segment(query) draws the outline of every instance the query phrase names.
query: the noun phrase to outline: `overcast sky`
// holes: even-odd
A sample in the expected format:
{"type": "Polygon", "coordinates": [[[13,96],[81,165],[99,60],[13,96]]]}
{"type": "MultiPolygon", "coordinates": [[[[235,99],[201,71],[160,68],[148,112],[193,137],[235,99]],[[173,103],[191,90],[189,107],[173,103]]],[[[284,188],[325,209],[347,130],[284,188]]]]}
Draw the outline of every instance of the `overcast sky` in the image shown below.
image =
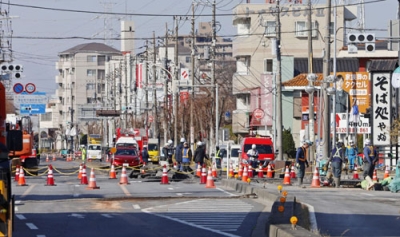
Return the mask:
{"type": "MultiPolygon", "coordinates": [[[[109,17],[114,29],[113,36],[118,37],[120,26],[119,21],[124,19],[135,21],[135,37],[152,38],[152,32],[156,31],[156,36],[161,36],[165,34],[165,22],[172,30],[173,22],[173,15],[180,15],[191,14],[191,0],[148,0],[144,1],[136,0],[39,0],[35,1],[17,0],[12,0],[10,8],[10,15],[18,17],[12,19],[12,28],[14,37],[23,37],[13,39],[14,63],[24,65],[24,76],[19,82],[25,84],[30,82],[36,84],[37,90],[53,94],[56,88],[55,79],[57,72],[55,68],[55,63],[58,59],[57,54],[79,44],[94,42],[103,42],[105,15],[100,13],[106,11],[107,7],[114,13],[137,13],[152,16],[125,16],[116,14],[109,17]],[[99,40],[67,39],[71,37],[84,37],[88,38],[97,37],[99,40]],[[78,10],[83,12],[60,11],[56,9],[78,10]],[[33,39],[36,37],[49,37],[54,39],[33,39]],[[44,7],[50,9],[39,9],[31,6],[44,7]]],[[[388,21],[397,18],[398,1],[392,0],[384,0],[380,2],[373,0],[366,0],[366,28],[373,29],[387,29],[388,21]],[[375,3],[367,3],[373,1],[375,3]]],[[[218,14],[232,13],[232,9],[239,3],[247,0],[217,0],[217,20],[221,23],[222,27],[217,34],[223,36],[235,35],[235,29],[232,25],[232,16],[218,16],[218,14]]],[[[195,22],[211,21],[211,5],[202,4],[197,7],[196,15],[208,15],[198,17],[195,22]]],[[[180,21],[180,33],[189,34],[190,26],[190,21],[180,21]]],[[[143,42],[139,42],[135,44],[136,52],[142,51],[143,42]]],[[[387,32],[377,30],[376,35],[386,36],[387,32]]],[[[116,49],[120,49],[120,43],[116,41],[112,44],[116,49]]],[[[251,3],[264,3],[266,0],[251,0],[251,3]]],[[[312,3],[321,3],[325,0],[312,0],[312,3]]],[[[198,0],[195,2],[212,2],[212,0],[198,0]]],[[[3,4],[3,9],[9,8],[3,4]]],[[[7,0],[1,2],[9,2],[7,0]]]]}

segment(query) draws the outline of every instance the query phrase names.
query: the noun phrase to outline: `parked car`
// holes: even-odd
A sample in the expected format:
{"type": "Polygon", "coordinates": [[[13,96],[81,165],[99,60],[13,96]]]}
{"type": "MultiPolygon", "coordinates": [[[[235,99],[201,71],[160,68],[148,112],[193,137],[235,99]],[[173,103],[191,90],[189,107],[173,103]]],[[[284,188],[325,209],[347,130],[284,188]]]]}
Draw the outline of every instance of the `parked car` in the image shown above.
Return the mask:
{"type": "Polygon", "coordinates": [[[135,148],[131,148],[121,147],[119,148],[117,148],[117,150],[115,154],[113,159],[110,159],[110,164],[116,166],[139,166],[141,162],[140,161],[140,157],[136,149],[135,148]]]}

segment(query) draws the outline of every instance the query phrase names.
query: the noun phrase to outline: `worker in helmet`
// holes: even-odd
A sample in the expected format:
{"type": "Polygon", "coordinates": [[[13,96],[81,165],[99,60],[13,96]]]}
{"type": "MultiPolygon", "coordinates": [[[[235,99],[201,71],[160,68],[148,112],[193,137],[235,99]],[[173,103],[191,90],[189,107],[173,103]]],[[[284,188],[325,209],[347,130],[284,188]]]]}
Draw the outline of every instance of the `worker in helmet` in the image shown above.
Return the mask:
{"type": "Polygon", "coordinates": [[[181,138],[180,143],[181,144],[178,144],[175,150],[175,160],[177,164],[177,168],[179,171],[183,171],[182,162],[182,150],[184,146],[185,141],[186,142],[185,138],[181,138]]]}
{"type": "Polygon", "coordinates": [[[329,162],[331,162],[333,178],[334,180],[335,186],[337,189],[340,185],[340,181],[342,169],[342,165],[344,161],[345,157],[345,150],[343,147],[344,144],[343,143],[340,139],[336,144],[336,145],[332,150],[329,162]]]}
{"type": "Polygon", "coordinates": [[[363,150],[364,155],[363,168],[363,172],[364,180],[368,175],[371,179],[373,176],[373,172],[375,168],[375,165],[378,160],[378,155],[376,150],[372,145],[370,139],[366,139],[364,143],[366,145],[365,146],[363,150]]]}
{"type": "Polygon", "coordinates": [[[348,159],[349,167],[350,172],[354,170],[354,166],[355,162],[358,152],[358,150],[353,140],[350,140],[349,143],[350,144],[346,147],[345,156],[348,159]]]}
{"type": "Polygon", "coordinates": [[[204,163],[204,159],[208,157],[206,157],[205,147],[204,147],[202,142],[200,141],[198,142],[197,143],[197,147],[194,153],[194,161],[196,165],[196,170],[198,167],[199,164],[202,167],[204,163]]]}
{"type": "Polygon", "coordinates": [[[258,161],[259,153],[257,149],[256,150],[256,145],[254,144],[253,143],[251,149],[248,150],[247,153],[249,165],[254,169],[256,169],[258,165],[258,161]]]}
{"type": "Polygon", "coordinates": [[[296,164],[298,181],[298,185],[301,186],[303,183],[303,179],[305,175],[305,171],[306,167],[308,168],[309,166],[307,158],[307,150],[313,143],[309,140],[304,140],[303,143],[303,145],[297,149],[296,156],[296,164]]]}

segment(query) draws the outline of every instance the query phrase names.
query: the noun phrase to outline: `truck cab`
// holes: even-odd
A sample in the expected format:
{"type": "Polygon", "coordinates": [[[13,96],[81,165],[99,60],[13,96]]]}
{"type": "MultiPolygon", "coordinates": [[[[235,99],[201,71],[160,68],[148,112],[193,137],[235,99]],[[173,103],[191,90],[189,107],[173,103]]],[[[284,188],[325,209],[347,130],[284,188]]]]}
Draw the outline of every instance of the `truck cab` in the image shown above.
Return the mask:
{"type": "Polygon", "coordinates": [[[148,145],[149,161],[153,163],[158,163],[159,161],[160,154],[160,150],[158,142],[158,139],[148,139],[148,145]]]}
{"type": "Polygon", "coordinates": [[[251,148],[254,143],[259,154],[258,161],[264,166],[265,166],[269,163],[273,163],[272,162],[275,158],[274,150],[273,145],[272,139],[269,137],[245,137],[242,141],[240,145],[241,153],[240,158],[240,162],[243,163],[247,163],[248,158],[247,153],[251,148]]]}

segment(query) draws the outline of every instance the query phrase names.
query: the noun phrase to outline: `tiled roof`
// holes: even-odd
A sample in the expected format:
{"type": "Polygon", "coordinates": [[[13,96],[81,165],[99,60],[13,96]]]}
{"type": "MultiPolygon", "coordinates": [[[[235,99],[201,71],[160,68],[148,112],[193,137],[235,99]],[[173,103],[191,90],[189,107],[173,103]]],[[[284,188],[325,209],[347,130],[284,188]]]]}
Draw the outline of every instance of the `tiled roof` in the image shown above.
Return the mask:
{"type": "MultiPolygon", "coordinates": [[[[307,74],[301,74],[288,81],[282,83],[282,86],[287,87],[305,87],[308,85],[307,74]]],[[[314,84],[314,86],[320,86],[321,82],[323,78],[322,74],[318,73],[316,75],[318,76],[314,84]]]]}
{"type": "MultiPolygon", "coordinates": [[[[357,58],[337,58],[336,61],[336,71],[341,72],[355,72],[359,70],[359,62],[357,58]]],[[[304,73],[308,72],[308,58],[294,58],[294,75],[296,76],[302,73],[304,73]]],[[[323,71],[323,59],[321,58],[314,58],[313,61],[313,72],[316,73],[322,73],[323,71]]],[[[333,66],[332,59],[330,63],[330,67],[332,70],[333,66]]]]}
{"type": "Polygon", "coordinates": [[[398,66],[398,60],[396,59],[372,59],[370,64],[368,68],[369,71],[382,71],[386,72],[389,71],[391,72],[395,70],[398,66]]]}
{"type": "Polygon", "coordinates": [[[121,52],[120,51],[102,43],[88,43],[84,44],[81,44],[73,47],[58,54],[72,54],[86,52],[99,52],[104,53],[121,54],[121,52]]]}

